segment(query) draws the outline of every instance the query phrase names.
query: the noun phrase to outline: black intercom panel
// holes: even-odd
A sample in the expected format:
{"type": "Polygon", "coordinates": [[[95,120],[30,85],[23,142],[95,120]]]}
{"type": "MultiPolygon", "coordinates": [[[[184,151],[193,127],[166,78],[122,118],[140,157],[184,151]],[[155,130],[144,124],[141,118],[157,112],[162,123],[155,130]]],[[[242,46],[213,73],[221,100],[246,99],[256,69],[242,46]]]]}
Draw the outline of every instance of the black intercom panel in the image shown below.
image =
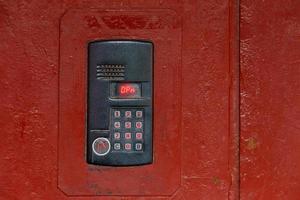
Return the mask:
{"type": "Polygon", "coordinates": [[[97,41],[89,43],[88,50],[88,94],[87,117],[87,162],[91,164],[117,166],[139,165],[152,163],[152,80],[153,76],[152,72],[153,60],[153,43],[144,41],[118,40],[111,41],[97,41]]]}

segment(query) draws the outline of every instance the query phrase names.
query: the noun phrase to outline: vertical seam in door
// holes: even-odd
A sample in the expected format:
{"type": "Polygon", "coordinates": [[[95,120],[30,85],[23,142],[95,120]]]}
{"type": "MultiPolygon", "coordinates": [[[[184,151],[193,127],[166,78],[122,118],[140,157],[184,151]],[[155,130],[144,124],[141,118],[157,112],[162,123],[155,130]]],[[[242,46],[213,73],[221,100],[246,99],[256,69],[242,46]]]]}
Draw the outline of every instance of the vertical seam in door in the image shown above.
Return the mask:
{"type": "Polygon", "coordinates": [[[230,111],[229,114],[229,165],[229,171],[231,175],[231,182],[228,195],[228,199],[232,200],[236,200],[240,199],[240,41],[240,0],[230,0],[229,3],[229,64],[230,84],[229,93],[230,91],[229,106],[230,111]]]}

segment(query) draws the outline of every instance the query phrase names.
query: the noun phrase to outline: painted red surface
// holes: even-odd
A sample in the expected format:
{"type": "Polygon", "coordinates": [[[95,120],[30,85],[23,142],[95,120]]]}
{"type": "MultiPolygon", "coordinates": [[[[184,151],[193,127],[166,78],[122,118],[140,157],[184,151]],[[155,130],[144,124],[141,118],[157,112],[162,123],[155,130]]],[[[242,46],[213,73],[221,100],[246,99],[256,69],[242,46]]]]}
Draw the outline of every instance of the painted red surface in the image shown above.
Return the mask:
{"type": "Polygon", "coordinates": [[[241,123],[241,199],[246,200],[268,199],[277,200],[283,200],[300,199],[300,78],[300,1],[262,1],[242,0],[241,5],[241,123]]]}
{"type": "Polygon", "coordinates": [[[238,199],[238,161],[237,157],[238,131],[237,103],[238,97],[238,75],[237,66],[236,3],[227,1],[203,0],[176,1],[172,0],[110,0],[100,1],[96,0],[78,1],[56,0],[52,1],[39,0],[0,1],[0,100],[1,130],[0,151],[0,199],[8,200],[21,199],[187,199],[238,199]],[[82,96],[85,86],[84,72],[86,67],[85,42],[94,38],[112,37],[116,38],[121,37],[146,37],[154,40],[158,47],[156,64],[154,68],[156,74],[155,85],[165,91],[171,84],[173,92],[167,98],[159,93],[155,94],[155,114],[159,113],[158,109],[169,110],[171,114],[163,113],[164,119],[154,118],[155,136],[154,153],[159,162],[143,168],[114,169],[105,167],[105,176],[98,176],[97,171],[103,171],[103,167],[95,167],[94,171],[84,170],[91,167],[84,163],[83,105],[85,96],[82,96]],[[74,150],[66,149],[69,140],[62,140],[69,132],[61,127],[60,115],[68,115],[71,107],[76,109],[71,121],[77,128],[75,132],[77,139],[69,146],[74,150]],[[86,23],[84,29],[82,19],[77,21],[67,15],[74,10],[79,10],[79,14],[91,9],[100,13],[87,14],[84,19],[86,23]],[[108,185],[97,187],[83,182],[93,183],[98,179],[108,185]],[[77,99],[61,106],[61,101],[77,95],[77,99]],[[145,191],[140,177],[144,178],[150,189],[145,191]],[[79,31],[68,40],[68,33],[72,30],[79,31]],[[117,188],[112,186],[112,182],[122,178],[117,188]],[[114,180],[109,178],[109,171],[113,171],[114,180]],[[76,66],[65,66],[77,60],[76,66]],[[133,179],[130,175],[140,175],[139,179],[133,179]],[[170,129],[170,135],[161,133],[170,129]],[[163,13],[175,13],[169,17],[163,13]],[[70,70],[70,76],[62,70],[70,70]],[[65,82],[70,84],[72,88],[66,87],[65,82]],[[76,161],[68,163],[72,168],[67,167],[67,161],[76,161]],[[145,175],[148,170],[154,174],[145,175]],[[163,77],[162,72],[170,75],[163,77]],[[170,139],[171,144],[164,143],[170,139]],[[128,13],[139,13],[137,16],[128,13]],[[175,102],[169,98],[175,97],[175,102]],[[62,88],[67,90],[61,93],[62,88]],[[131,172],[125,175],[124,171],[131,172]],[[107,186],[109,190],[103,190],[107,186]]]}
{"type": "Polygon", "coordinates": [[[96,9],[72,9],[65,14],[61,21],[60,49],[59,116],[59,133],[58,188],[68,195],[80,196],[85,195],[150,195],[154,196],[171,195],[180,188],[181,175],[181,133],[180,126],[181,114],[180,106],[181,94],[179,90],[181,83],[181,76],[179,72],[181,65],[181,24],[174,11],[164,9],[136,11],[128,10],[123,11],[96,9]],[[154,43],[154,122],[153,129],[154,163],[149,165],[134,167],[106,167],[87,165],[85,157],[85,143],[86,101],[87,41],[118,38],[150,40],[154,43]],[[99,24],[100,28],[90,28],[89,23],[91,17],[99,24]],[[160,24],[154,27],[150,24],[160,24]],[[125,20],[131,19],[130,24],[125,20]],[[132,29],[129,34],[127,29],[132,29]]]}
{"type": "MultiPolygon", "coordinates": [[[[238,1],[192,0],[188,1],[156,0],[151,1],[139,0],[81,1],[11,0],[0,2],[0,125],[1,129],[0,152],[0,199],[6,200],[25,199],[213,199],[238,199],[240,190],[240,198],[246,200],[267,199],[300,199],[300,148],[299,144],[300,72],[299,64],[300,56],[300,1],[260,1],[241,0],[240,5],[240,50],[240,80],[238,72],[238,1]],[[103,171],[103,167],[95,167],[93,172],[84,162],[83,126],[82,118],[73,116],[73,123],[78,122],[76,131],[75,160],[70,166],[74,167],[72,171],[68,171],[66,162],[71,161],[67,156],[74,156],[69,149],[65,149],[67,141],[62,138],[70,133],[66,131],[61,132],[59,113],[66,114],[58,101],[76,94],[81,97],[67,106],[83,106],[85,96],[81,95],[85,87],[83,74],[67,76],[62,69],[85,71],[85,42],[94,38],[145,37],[155,40],[164,40],[169,33],[171,45],[166,41],[160,41],[157,56],[155,85],[165,91],[167,86],[161,83],[173,85],[175,102],[170,105],[167,97],[156,94],[155,113],[159,114],[158,108],[169,109],[172,115],[164,113],[166,126],[171,130],[169,135],[159,135],[165,126],[159,118],[155,118],[155,144],[154,153],[160,161],[144,168],[119,170],[106,168],[105,181],[96,171],[103,171]],[[87,14],[84,19],[86,28],[82,28],[83,22],[70,18],[73,26],[71,30],[69,24],[64,25],[65,18],[73,9],[83,13],[90,9],[99,11],[99,14],[87,14]],[[113,187],[109,175],[111,169],[113,178],[122,179],[119,187],[113,187]],[[172,35],[174,26],[180,31],[180,38],[175,42],[176,50],[180,49],[180,53],[173,51],[174,41],[179,35],[172,35]],[[65,86],[64,81],[70,81],[74,87],[61,95],[61,88],[65,86]],[[83,32],[69,41],[66,33],[72,30],[83,32]],[[68,60],[80,62],[74,67],[64,68],[68,60]],[[177,16],[159,17],[161,13],[173,13],[177,16]],[[165,148],[169,137],[172,137],[170,149],[165,148]],[[140,186],[143,177],[150,187],[140,186]],[[240,164],[238,157],[239,134],[241,138],[240,147],[240,164]],[[82,180],[93,183],[98,177],[100,181],[95,184],[84,184],[82,180]],[[96,185],[105,182],[106,190],[96,185]],[[132,174],[139,175],[139,179],[129,178],[132,174]],[[238,108],[239,94],[241,99],[240,112],[238,108]],[[138,16],[127,13],[142,12],[138,16]],[[144,172],[148,171],[155,172],[148,176],[144,172]],[[162,73],[173,74],[164,78],[162,73]],[[127,177],[122,171],[131,172],[127,177]],[[164,175],[175,175],[169,179],[164,175]],[[167,165],[163,165],[165,160],[170,161],[167,165]],[[239,133],[239,122],[242,126],[239,133]],[[77,52],[77,57],[71,57],[77,52]],[[175,128],[169,128],[175,123],[175,128]]],[[[83,117],[83,107],[79,107],[77,115],[83,117]]]]}

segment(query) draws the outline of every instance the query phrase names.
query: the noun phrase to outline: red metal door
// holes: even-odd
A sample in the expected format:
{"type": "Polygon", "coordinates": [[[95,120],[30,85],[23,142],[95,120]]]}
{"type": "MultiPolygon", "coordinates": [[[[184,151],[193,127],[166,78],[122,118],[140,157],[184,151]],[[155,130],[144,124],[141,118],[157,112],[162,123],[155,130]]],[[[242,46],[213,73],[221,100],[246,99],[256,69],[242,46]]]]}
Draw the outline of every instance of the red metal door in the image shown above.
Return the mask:
{"type": "Polygon", "coordinates": [[[246,0],[241,2],[241,86],[241,191],[241,199],[249,200],[264,199],[280,199],[285,200],[296,199],[300,199],[300,147],[299,143],[300,139],[300,114],[300,39],[300,1],[251,1],[246,0]]]}
{"type": "Polygon", "coordinates": [[[21,1],[0,1],[0,92],[1,129],[0,152],[0,199],[209,199],[238,199],[241,193],[241,199],[298,199],[300,186],[299,161],[299,92],[299,20],[299,3],[295,1],[279,2],[242,1],[240,6],[237,1],[194,0],[186,1],[156,0],[123,0],[51,1],[39,0],[21,1]],[[86,45],[91,39],[152,39],[155,48],[154,73],[154,163],[148,166],[119,168],[91,166],[85,162],[84,148],[84,126],[86,82],[86,45]],[[239,21],[239,8],[241,8],[241,33],[238,35],[239,21]],[[239,135],[241,137],[240,156],[239,151],[239,135]],[[242,170],[239,175],[239,157],[242,170]],[[239,52],[239,35],[241,44],[241,52],[239,52]],[[239,67],[239,54],[242,58],[239,67]]]}

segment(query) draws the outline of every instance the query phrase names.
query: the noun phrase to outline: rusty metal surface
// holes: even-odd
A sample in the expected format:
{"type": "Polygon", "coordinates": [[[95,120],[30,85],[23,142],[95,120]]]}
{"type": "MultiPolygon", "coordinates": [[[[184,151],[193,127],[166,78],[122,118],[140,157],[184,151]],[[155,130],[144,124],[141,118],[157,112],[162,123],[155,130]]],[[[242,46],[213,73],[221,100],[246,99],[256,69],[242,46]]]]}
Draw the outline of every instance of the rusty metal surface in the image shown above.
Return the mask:
{"type": "MultiPolygon", "coordinates": [[[[236,157],[229,155],[235,151],[231,126],[232,120],[231,115],[235,113],[230,100],[236,88],[232,87],[232,79],[234,71],[230,66],[230,58],[232,51],[230,47],[230,19],[229,1],[179,1],[163,0],[157,1],[131,0],[95,1],[97,0],[78,1],[13,0],[11,1],[0,1],[0,36],[1,40],[0,51],[0,93],[1,134],[0,147],[0,199],[122,199],[121,195],[113,197],[109,196],[83,196],[74,198],[63,193],[58,187],[58,155],[59,151],[58,134],[59,77],[61,68],[59,61],[60,31],[59,27],[62,17],[67,10],[74,9],[101,8],[122,10],[169,9],[175,12],[181,20],[182,36],[180,45],[181,49],[181,67],[176,69],[181,78],[178,88],[181,97],[178,103],[172,105],[175,110],[181,110],[181,115],[174,117],[177,121],[167,120],[168,125],[177,124],[182,134],[182,138],[174,138],[180,143],[181,159],[174,168],[180,167],[180,188],[173,194],[168,196],[154,195],[145,197],[141,196],[127,196],[126,199],[235,199],[233,193],[237,193],[236,184],[237,179],[233,173],[236,157]]],[[[125,27],[128,37],[139,27],[132,18],[124,16],[120,19],[114,19],[125,27]]],[[[153,151],[163,157],[173,153],[172,148],[167,151],[162,147],[158,147],[153,151]]],[[[90,18],[89,23],[91,29],[96,29],[100,26],[94,19],[90,18]]],[[[128,181],[128,187],[140,187],[133,181],[128,181]]],[[[159,101],[158,107],[165,106],[166,102],[159,101]]],[[[107,24],[114,28],[114,23],[110,24],[110,19],[106,19],[107,24]]],[[[161,49],[168,55],[167,45],[161,49]]],[[[85,81],[79,77],[72,77],[77,81],[85,81]]],[[[164,26],[156,23],[149,27],[164,26]]],[[[174,66],[165,66],[172,71],[174,66]]],[[[166,56],[165,60],[174,59],[166,56]]],[[[145,25],[143,32],[147,32],[145,25]]],[[[77,176],[75,171],[72,176],[77,176]]],[[[163,180],[166,185],[168,180],[163,180]]],[[[118,178],[127,179],[123,176],[118,178]]]]}
{"type": "Polygon", "coordinates": [[[241,199],[246,200],[283,200],[300,199],[300,101],[300,1],[262,1],[242,0],[241,5],[241,123],[241,199]]]}

